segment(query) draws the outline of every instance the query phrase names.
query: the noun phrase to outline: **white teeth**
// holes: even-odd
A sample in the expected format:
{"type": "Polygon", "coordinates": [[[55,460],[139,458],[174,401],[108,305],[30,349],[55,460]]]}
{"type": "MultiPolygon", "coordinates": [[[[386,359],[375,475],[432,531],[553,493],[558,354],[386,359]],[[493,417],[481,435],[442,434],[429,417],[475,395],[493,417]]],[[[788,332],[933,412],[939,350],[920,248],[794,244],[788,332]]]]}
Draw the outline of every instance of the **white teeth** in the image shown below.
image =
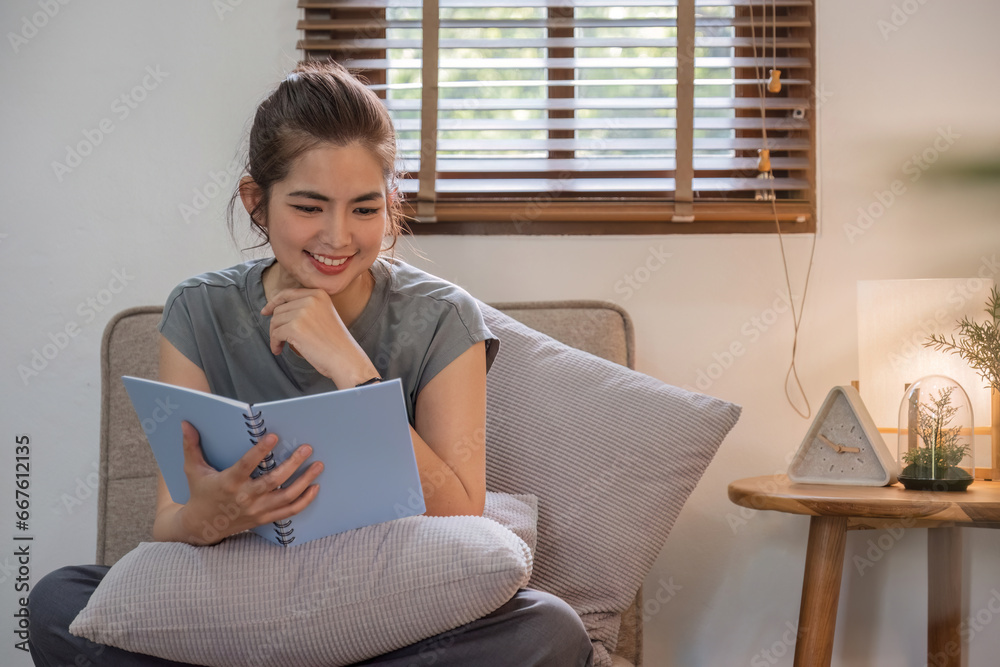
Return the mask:
{"type": "Polygon", "coordinates": [[[329,266],[339,266],[345,263],[348,259],[334,260],[317,255],[310,252],[309,254],[316,260],[325,264],[329,266]]]}

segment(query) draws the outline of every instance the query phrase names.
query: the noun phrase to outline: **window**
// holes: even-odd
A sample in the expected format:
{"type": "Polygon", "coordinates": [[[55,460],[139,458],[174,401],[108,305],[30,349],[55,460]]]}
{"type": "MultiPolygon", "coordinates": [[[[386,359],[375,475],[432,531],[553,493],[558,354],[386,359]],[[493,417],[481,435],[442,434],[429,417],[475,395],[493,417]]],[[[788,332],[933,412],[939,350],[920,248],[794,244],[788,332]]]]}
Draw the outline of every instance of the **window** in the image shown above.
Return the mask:
{"type": "Polygon", "coordinates": [[[812,0],[628,0],[612,3],[595,0],[437,0],[300,0],[304,38],[298,43],[306,59],[333,58],[365,76],[393,114],[399,135],[402,184],[415,233],[586,234],[747,232],[774,232],[776,215],[786,233],[815,231],[814,9],[812,0]],[[761,171],[759,151],[767,138],[771,171],[761,171]],[[780,70],[780,92],[768,92],[770,70],[780,70]]]}

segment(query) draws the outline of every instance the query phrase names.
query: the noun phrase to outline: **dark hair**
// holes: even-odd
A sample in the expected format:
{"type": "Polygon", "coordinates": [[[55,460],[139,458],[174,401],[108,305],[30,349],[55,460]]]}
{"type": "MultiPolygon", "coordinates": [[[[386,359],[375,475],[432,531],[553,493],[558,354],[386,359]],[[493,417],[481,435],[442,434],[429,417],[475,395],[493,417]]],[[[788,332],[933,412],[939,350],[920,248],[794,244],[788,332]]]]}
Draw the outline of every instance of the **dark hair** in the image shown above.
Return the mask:
{"type": "MultiPolygon", "coordinates": [[[[263,240],[254,247],[261,247],[270,242],[266,227],[266,214],[270,200],[272,186],[287,177],[295,160],[306,151],[325,143],[340,147],[357,143],[369,150],[382,166],[388,192],[387,217],[392,242],[387,249],[393,249],[399,236],[405,229],[402,218],[400,196],[397,191],[396,152],[396,135],[389,113],[377,96],[345,68],[334,61],[311,61],[300,63],[257,108],[250,134],[245,170],[261,190],[262,196],[250,214],[252,231],[263,240]]],[[[241,190],[238,185],[228,205],[227,220],[231,234],[235,236],[234,211],[241,190]]]]}

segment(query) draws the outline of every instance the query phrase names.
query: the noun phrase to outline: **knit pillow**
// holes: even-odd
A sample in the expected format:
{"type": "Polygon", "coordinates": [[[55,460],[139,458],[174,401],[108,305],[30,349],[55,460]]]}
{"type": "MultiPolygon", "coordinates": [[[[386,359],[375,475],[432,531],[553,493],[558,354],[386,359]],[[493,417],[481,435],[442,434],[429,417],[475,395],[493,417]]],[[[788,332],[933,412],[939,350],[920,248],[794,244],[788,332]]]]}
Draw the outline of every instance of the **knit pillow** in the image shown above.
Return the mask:
{"type": "Polygon", "coordinates": [[[537,511],[535,497],[488,493],[484,517],[409,517],[365,527],[291,547],[279,547],[251,533],[240,534],[209,548],[178,543],[143,543],[115,563],[71,626],[72,634],[127,650],[210,667],[276,666],[327,667],[354,663],[391,651],[478,619],[501,606],[527,583],[531,570],[537,511]]]}
{"type": "Polygon", "coordinates": [[[595,648],[595,665],[608,665],[617,641],[621,613],[629,606],[660,551],[679,512],[724,438],[739,418],[740,406],[673,387],[653,378],[563,344],[526,326],[481,302],[486,324],[503,345],[487,378],[487,486],[494,491],[537,494],[539,501],[538,542],[530,586],[562,597],[581,615],[595,648]]]}

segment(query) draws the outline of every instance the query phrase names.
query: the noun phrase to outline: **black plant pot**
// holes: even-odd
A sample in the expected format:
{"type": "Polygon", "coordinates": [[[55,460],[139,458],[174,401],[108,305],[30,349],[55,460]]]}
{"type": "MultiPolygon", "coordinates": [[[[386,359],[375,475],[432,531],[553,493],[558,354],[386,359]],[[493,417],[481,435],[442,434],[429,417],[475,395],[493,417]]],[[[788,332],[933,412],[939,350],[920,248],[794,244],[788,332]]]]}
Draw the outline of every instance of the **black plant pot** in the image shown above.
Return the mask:
{"type": "Polygon", "coordinates": [[[973,476],[964,470],[955,466],[937,470],[938,476],[932,478],[930,468],[911,465],[904,468],[898,478],[906,490],[953,491],[966,491],[968,487],[974,480],[973,476]]]}

